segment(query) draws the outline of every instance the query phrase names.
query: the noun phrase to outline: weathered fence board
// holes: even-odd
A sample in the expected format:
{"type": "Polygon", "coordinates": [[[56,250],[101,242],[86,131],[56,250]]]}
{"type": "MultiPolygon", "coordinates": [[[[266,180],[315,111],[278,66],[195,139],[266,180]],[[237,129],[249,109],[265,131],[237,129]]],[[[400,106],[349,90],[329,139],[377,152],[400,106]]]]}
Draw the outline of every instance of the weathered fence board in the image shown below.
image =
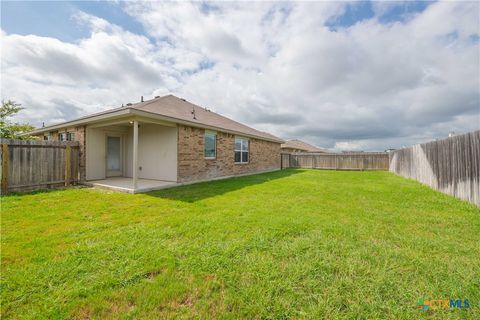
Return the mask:
{"type": "Polygon", "coordinates": [[[371,153],[360,153],[304,153],[282,154],[282,168],[311,168],[318,169],[341,170],[388,170],[389,166],[389,158],[388,153],[379,152],[377,153],[371,153]]]}
{"type": "Polygon", "coordinates": [[[390,155],[390,171],[408,178],[414,179],[435,189],[450,195],[463,199],[480,206],[480,130],[465,134],[417,145],[411,147],[393,151],[390,155]]]}
{"type": "Polygon", "coordinates": [[[48,188],[75,184],[79,179],[79,142],[36,141],[26,140],[0,139],[2,154],[1,152],[2,176],[2,194],[7,192],[32,190],[42,188],[48,188]]]}

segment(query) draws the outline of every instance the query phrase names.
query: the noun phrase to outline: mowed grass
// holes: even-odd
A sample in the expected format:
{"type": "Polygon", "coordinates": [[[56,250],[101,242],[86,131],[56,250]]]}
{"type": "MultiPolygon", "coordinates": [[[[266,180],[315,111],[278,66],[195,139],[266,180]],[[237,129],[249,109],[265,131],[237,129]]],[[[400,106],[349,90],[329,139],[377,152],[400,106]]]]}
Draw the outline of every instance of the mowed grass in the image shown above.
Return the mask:
{"type": "Polygon", "coordinates": [[[388,172],[345,172],[302,170],[285,170],[278,172],[198,184],[144,194],[133,195],[83,188],[7,196],[1,200],[1,312],[4,319],[100,319],[222,318],[227,319],[424,319],[478,319],[480,315],[480,209],[388,172]],[[469,299],[471,309],[441,309],[424,311],[417,308],[418,298],[431,299],[469,299]]]}

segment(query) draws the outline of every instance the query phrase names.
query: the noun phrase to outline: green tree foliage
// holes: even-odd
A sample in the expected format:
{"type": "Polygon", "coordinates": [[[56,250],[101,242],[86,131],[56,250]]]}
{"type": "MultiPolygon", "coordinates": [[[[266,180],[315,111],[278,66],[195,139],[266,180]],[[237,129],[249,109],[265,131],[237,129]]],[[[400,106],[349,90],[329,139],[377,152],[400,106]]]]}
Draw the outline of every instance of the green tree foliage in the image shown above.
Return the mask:
{"type": "Polygon", "coordinates": [[[2,105],[0,109],[0,138],[19,139],[25,140],[34,139],[38,138],[28,135],[24,135],[24,133],[31,131],[35,128],[28,124],[13,123],[8,119],[24,109],[21,105],[13,101],[9,100],[2,100],[2,105]]]}

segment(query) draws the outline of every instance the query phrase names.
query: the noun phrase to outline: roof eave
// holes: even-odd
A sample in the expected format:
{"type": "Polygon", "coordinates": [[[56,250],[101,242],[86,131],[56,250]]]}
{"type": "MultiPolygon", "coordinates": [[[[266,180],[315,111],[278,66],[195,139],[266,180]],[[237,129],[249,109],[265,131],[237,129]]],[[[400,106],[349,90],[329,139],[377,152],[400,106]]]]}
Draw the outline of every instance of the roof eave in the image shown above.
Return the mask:
{"type": "Polygon", "coordinates": [[[77,126],[86,124],[93,123],[105,120],[109,120],[113,118],[125,116],[131,114],[133,109],[131,108],[126,108],[119,110],[113,110],[109,112],[105,112],[101,114],[93,115],[74,120],[56,124],[54,125],[48,126],[30,131],[25,134],[33,135],[56,130],[61,129],[67,127],[77,126]]]}
{"type": "Polygon", "coordinates": [[[182,124],[194,127],[202,128],[219,131],[267,141],[278,143],[284,143],[285,141],[278,139],[264,137],[245,133],[218,127],[206,125],[199,123],[183,120],[146,111],[128,107],[120,110],[114,110],[97,115],[88,116],[80,119],[65,122],[41,128],[25,133],[29,135],[34,135],[56,130],[64,128],[88,124],[130,115],[142,116],[175,123],[182,124]]]}

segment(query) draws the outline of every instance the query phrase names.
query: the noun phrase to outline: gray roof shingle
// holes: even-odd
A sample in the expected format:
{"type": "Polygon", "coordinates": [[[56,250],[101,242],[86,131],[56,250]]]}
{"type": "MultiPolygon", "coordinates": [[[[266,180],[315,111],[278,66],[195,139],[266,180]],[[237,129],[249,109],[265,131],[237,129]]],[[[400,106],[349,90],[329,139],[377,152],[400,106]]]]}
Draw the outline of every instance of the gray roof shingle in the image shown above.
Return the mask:
{"type": "Polygon", "coordinates": [[[203,125],[240,133],[270,140],[276,140],[279,142],[283,142],[283,140],[266,132],[260,131],[235,121],[216,113],[177,97],[173,95],[167,95],[165,96],[156,98],[148,101],[137,103],[132,105],[131,108],[173,118],[190,122],[197,124],[201,126],[203,125]],[[194,109],[195,119],[192,112],[194,109]]]}
{"type": "MultiPolygon", "coordinates": [[[[280,143],[285,142],[281,139],[268,133],[261,131],[255,129],[204,108],[189,102],[183,99],[170,94],[165,96],[159,97],[143,102],[131,104],[127,104],[127,106],[108,110],[64,123],[66,126],[73,121],[87,123],[90,118],[100,115],[104,115],[122,110],[130,109],[137,110],[154,114],[169,118],[174,122],[178,120],[202,127],[216,128],[220,131],[223,130],[267,140],[274,141],[280,143]]],[[[63,124],[55,125],[35,130],[32,132],[42,132],[47,131],[53,127],[57,128],[63,124]]]]}
{"type": "Polygon", "coordinates": [[[329,152],[328,150],[317,147],[300,140],[296,139],[292,139],[285,142],[285,143],[281,144],[281,148],[289,148],[302,150],[308,152],[315,152],[324,153],[329,152]]]}

